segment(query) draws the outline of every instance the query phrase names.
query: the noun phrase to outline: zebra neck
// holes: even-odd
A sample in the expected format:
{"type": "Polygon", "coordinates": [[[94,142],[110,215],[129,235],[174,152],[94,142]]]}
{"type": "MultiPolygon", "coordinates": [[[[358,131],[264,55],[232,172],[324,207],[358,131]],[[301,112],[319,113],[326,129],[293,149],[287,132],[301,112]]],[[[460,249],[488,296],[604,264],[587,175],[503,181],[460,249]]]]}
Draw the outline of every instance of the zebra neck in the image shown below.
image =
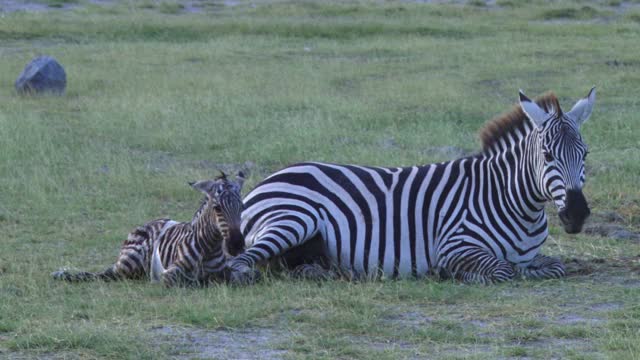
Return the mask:
{"type": "Polygon", "coordinates": [[[486,181],[487,187],[497,183],[502,202],[507,211],[522,224],[538,224],[545,221],[544,211],[545,201],[541,194],[536,167],[535,149],[529,140],[530,136],[525,136],[510,144],[503,142],[498,144],[485,154],[486,160],[489,164],[490,181],[486,181]]]}
{"type": "Polygon", "coordinates": [[[207,204],[197,212],[192,221],[193,237],[197,247],[207,252],[213,251],[216,247],[221,246],[222,240],[222,236],[216,224],[215,209],[207,204]]]}

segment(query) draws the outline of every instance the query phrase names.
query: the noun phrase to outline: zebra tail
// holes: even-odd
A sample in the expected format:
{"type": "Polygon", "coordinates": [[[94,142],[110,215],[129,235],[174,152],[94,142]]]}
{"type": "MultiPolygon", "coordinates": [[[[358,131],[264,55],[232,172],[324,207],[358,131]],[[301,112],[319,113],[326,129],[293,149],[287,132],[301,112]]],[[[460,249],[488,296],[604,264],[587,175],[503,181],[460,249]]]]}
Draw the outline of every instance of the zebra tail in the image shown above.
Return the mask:
{"type": "Polygon", "coordinates": [[[159,246],[160,242],[157,238],[154,242],[154,248],[152,258],[151,260],[150,279],[152,283],[157,283],[161,282],[162,274],[165,270],[162,264],[159,251],[159,246]]]}

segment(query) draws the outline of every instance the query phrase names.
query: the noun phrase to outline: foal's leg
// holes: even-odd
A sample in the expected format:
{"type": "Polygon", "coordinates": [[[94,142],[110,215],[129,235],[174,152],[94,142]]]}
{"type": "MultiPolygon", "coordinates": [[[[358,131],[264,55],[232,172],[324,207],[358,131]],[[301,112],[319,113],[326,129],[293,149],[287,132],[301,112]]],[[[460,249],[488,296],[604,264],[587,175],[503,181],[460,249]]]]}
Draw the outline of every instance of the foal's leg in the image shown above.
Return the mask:
{"type": "Polygon", "coordinates": [[[149,253],[148,238],[148,233],[144,227],[138,227],[129,234],[128,238],[123,244],[118,258],[114,264],[103,271],[94,273],[85,271],[79,272],[72,272],[65,270],[56,271],[51,274],[54,279],[73,282],[103,280],[104,281],[115,281],[125,279],[139,279],[146,276],[148,262],[147,257],[149,253]]]}
{"type": "Polygon", "coordinates": [[[172,264],[172,265],[162,273],[162,281],[165,287],[169,288],[176,286],[190,286],[199,285],[198,278],[190,276],[190,272],[185,270],[184,268],[176,264],[172,264]]]}
{"type": "Polygon", "coordinates": [[[260,273],[254,268],[258,263],[265,262],[273,258],[285,253],[289,250],[304,243],[309,239],[315,236],[317,231],[315,225],[311,226],[308,221],[308,216],[303,217],[294,212],[290,213],[280,214],[264,224],[258,229],[254,233],[257,238],[250,247],[241,254],[232,259],[227,264],[226,277],[232,284],[252,284],[260,278],[260,273]]]}

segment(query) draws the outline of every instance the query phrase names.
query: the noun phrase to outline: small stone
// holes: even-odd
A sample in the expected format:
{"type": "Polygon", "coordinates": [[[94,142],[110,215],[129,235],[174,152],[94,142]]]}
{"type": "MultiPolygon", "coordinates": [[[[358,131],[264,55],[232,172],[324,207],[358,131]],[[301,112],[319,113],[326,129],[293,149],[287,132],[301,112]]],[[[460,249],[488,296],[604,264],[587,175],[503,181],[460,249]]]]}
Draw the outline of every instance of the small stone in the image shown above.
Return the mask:
{"type": "Polygon", "coordinates": [[[33,59],[26,66],[15,82],[15,89],[21,94],[51,93],[58,94],[63,94],[66,87],[66,74],[64,69],[53,57],[47,56],[40,56],[33,59]]]}

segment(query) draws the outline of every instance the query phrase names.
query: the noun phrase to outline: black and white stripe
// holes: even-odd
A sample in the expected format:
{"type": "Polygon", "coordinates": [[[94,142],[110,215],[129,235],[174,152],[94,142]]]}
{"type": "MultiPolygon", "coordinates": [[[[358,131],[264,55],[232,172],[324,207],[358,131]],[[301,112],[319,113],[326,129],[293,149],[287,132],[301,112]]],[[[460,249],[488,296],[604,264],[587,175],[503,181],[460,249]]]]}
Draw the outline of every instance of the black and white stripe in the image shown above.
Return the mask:
{"type": "Polygon", "coordinates": [[[581,189],[584,179],[584,156],[586,148],[580,137],[579,126],[589,116],[595,95],[593,91],[586,100],[581,100],[571,112],[563,115],[553,95],[539,99],[537,104],[523,98],[519,107],[506,117],[495,121],[480,154],[448,162],[421,166],[391,168],[309,162],[290,166],[268,177],[246,196],[242,224],[247,250],[229,262],[233,280],[244,281],[255,274],[255,264],[275,257],[311,241],[322,241],[324,254],[334,267],[357,276],[420,277],[434,272],[469,282],[485,283],[512,279],[517,272],[530,277],[559,277],[565,273],[560,261],[538,254],[549,233],[544,208],[545,201],[554,200],[561,213],[570,208],[574,225],[582,225],[576,210],[567,204],[568,191],[581,189]]]}
{"type": "Polygon", "coordinates": [[[245,177],[240,172],[235,181],[229,180],[224,174],[216,179],[189,183],[193,188],[204,193],[206,197],[190,222],[177,222],[170,219],[157,219],[149,222],[131,232],[121,248],[120,254],[115,264],[103,271],[95,273],[87,272],[74,273],[64,270],[53,273],[54,278],[69,281],[85,281],[98,279],[107,280],[134,279],[148,277],[155,282],[163,282],[167,287],[179,284],[203,284],[216,277],[221,277],[228,256],[225,251],[226,243],[230,241],[232,234],[239,234],[240,215],[242,210],[241,188],[245,177]]]}

